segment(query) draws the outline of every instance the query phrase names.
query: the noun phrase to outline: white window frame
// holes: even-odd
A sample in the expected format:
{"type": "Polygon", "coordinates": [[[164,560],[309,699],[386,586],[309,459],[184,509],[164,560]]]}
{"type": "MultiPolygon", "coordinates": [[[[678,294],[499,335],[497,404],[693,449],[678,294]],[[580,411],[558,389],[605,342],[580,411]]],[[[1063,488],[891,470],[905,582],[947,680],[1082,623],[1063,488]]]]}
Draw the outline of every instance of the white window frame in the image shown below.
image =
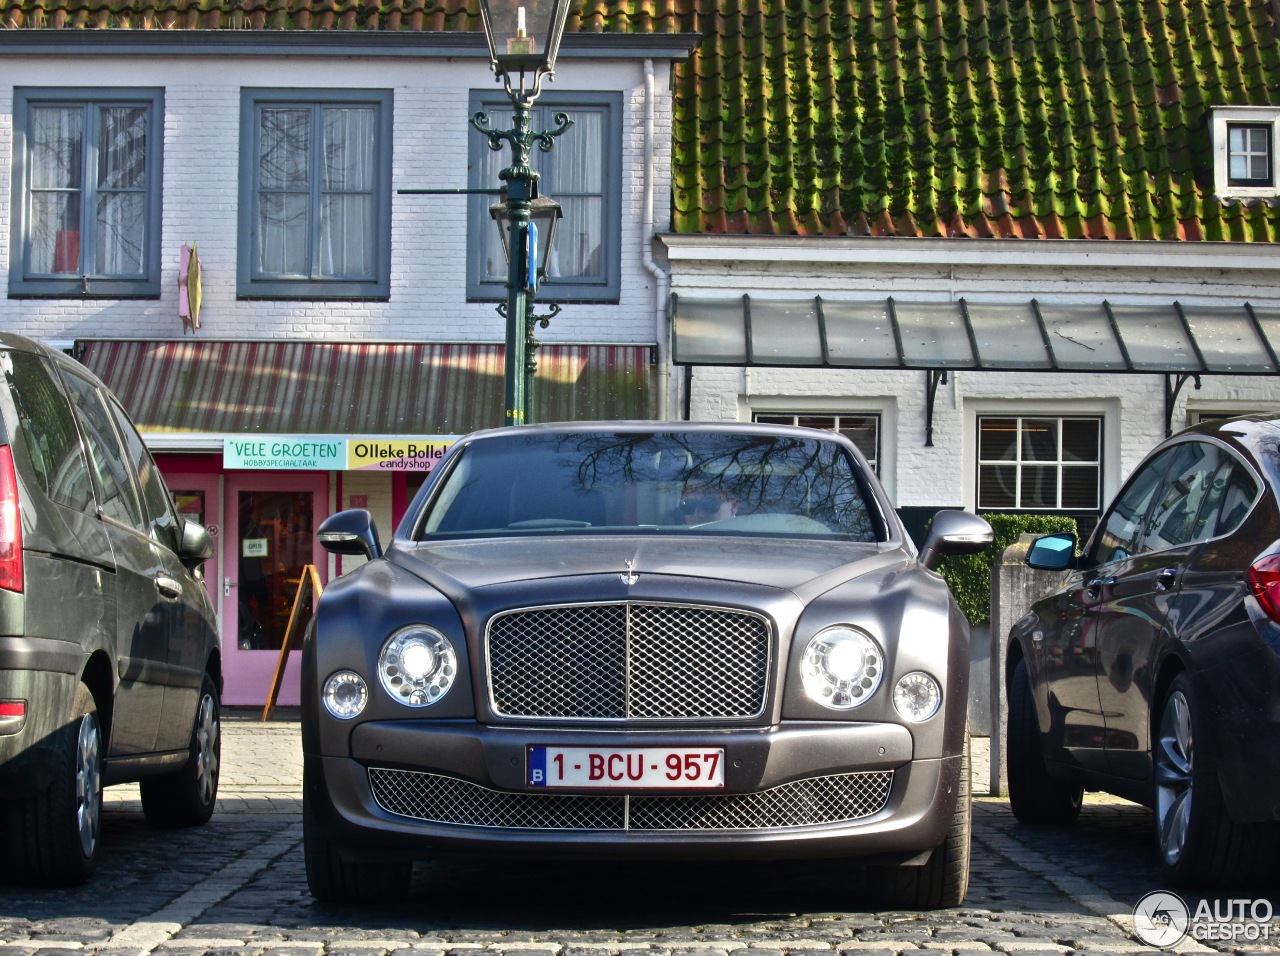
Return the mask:
{"type": "Polygon", "coordinates": [[[1215,194],[1221,198],[1267,198],[1280,196],[1280,178],[1277,174],[1277,146],[1280,139],[1277,135],[1280,130],[1280,107],[1226,107],[1218,106],[1211,109],[1211,136],[1213,151],[1215,194]],[[1263,186],[1231,185],[1229,174],[1229,128],[1238,125],[1270,127],[1271,184],[1263,186]]]}
{"type": "Polygon", "coordinates": [[[1089,417],[1102,419],[1099,515],[1103,514],[1120,488],[1121,480],[1121,411],[1118,399],[1045,401],[1021,401],[968,399],[964,409],[963,476],[963,498],[966,509],[977,512],[979,448],[979,419],[993,417],[1016,418],[1068,418],[1089,417]]]}

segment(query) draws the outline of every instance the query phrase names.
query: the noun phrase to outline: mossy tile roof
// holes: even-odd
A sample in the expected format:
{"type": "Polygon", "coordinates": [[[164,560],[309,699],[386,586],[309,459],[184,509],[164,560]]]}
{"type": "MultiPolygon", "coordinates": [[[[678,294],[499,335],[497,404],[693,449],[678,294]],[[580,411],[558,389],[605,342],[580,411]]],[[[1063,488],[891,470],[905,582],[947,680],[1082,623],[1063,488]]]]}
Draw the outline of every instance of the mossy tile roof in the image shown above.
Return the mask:
{"type": "Polygon", "coordinates": [[[705,35],[693,58],[678,70],[674,135],[676,228],[683,233],[1025,237],[1060,238],[1274,240],[1280,237],[1280,212],[1274,202],[1224,202],[1214,197],[1209,106],[1280,104],[1280,54],[1270,0],[743,0],[738,4],[698,0],[693,28],[705,35]]]}

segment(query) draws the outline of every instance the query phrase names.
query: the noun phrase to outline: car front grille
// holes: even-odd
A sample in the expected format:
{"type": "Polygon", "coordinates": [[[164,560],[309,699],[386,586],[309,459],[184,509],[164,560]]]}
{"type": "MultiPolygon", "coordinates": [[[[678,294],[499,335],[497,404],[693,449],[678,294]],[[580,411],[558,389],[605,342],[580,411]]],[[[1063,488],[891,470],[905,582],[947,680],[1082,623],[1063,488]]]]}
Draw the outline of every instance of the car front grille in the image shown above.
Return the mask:
{"type": "Polygon", "coordinates": [[[771,628],[763,616],[733,609],[634,602],[557,606],[507,612],[490,620],[486,636],[488,681],[494,712],[506,717],[612,720],[670,720],[751,718],[763,713],[770,660],[771,628]]]}
{"type": "Polygon", "coordinates": [[[894,771],[857,772],[807,778],[753,793],[711,793],[688,795],[593,795],[499,791],[457,778],[432,773],[370,767],[369,778],[374,800],[388,813],[427,822],[498,829],[600,831],[716,831],[771,830],[848,823],[876,814],[887,805],[894,771]]]}

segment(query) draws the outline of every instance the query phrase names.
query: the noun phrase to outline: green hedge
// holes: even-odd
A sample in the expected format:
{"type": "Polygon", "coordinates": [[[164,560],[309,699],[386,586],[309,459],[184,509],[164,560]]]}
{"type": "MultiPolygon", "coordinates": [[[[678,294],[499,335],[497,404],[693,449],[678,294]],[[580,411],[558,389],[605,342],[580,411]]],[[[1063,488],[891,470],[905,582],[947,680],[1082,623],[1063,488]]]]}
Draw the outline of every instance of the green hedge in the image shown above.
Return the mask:
{"type": "Polygon", "coordinates": [[[990,583],[991,569],[1009,545],[1013,544],[1022,533],[1045,534],[1077,531],[1075,519],[1059,515],[990,513],[983,516],[992,526],[994,533],[993,544],[977,554],[943,557],[935,568],[947,582],[960,607],[972,625],[982,625],[990,620],[990,583]]]}

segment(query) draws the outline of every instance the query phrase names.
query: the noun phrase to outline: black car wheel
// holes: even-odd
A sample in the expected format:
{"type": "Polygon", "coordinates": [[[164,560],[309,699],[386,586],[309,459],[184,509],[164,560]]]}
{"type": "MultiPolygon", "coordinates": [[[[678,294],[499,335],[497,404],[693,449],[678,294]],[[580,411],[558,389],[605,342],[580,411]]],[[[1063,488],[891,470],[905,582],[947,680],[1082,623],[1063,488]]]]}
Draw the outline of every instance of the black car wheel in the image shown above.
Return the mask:
{"type": "Polygon", "coordinates": [[[1007,761],[1010,805],[1015,816],[1021,823],[1035,825],[1069,825],[1076,820],[1081,810],[1083,795],[1082,785],[1054,778],[1049,773],[1045,761],[1026,663],[1020,660],[1015,667],[1008,690],[1007,761]]]}
{"type": "Polygon", "coordinates": [[[28,798],[1,804],[4,812],[4,831],[9,869],[18,881],[32,885],[63,886],[81,883],[90,878],[96,867],[99,854],[102,813],[102,737],[95,701],[87,687],[80,684],[68,722],[57,731],[54,746],[54,777],[48,786],[28,798]]]}
{"type": "Polygon", "coordinates": [[[304,784],[303,809],[304,859],[308,885],[313,897],[319,902],[329,904],[396,902],[406,898],[412,875],[412,863],[405,861],[352,861],[343,859],[333,844],[323,836],[309,799],[309,788],[304,784]]]}
{"type": "Polygon", "coordinates": [[[880,902],[891,909],[935,909],[959,906],[967,894],[970,869],[971,837],[971,777],[969,736],[966,729],[957,799],[952,822],[942,843],[934,849],[928,861],[923,865],[911,866],[873,867],[870,874],[880,902]]]}
{"type": "Polygon", "coordinates": [[[1161,861],[1173,884],[1205,888],[1234,884],[1244,885],[1267,877],[1272,866],[1276,847],[1275,828],[1267,825],[1243,825],[1232,822],[1227,815],[1210,745],[1195,748],[1197,736],[1205,745],[1210,739],[1191,679],[1185,674],[1178,674],[1162,697],[1153,751],[1155,775],[1155,811],[1156,833],[1161,861]]]}
{"type": "Polygon", "coordinates": [[[139,784],[144,814],[151,824],[163,827],[186,827],[207,823],[214,811],[219,781],[221,751],[219,695],[214,681],[207,673],[204,678],[189,745],[189,758],[180,771],[163,776],[144,778],[139,784]]]}

